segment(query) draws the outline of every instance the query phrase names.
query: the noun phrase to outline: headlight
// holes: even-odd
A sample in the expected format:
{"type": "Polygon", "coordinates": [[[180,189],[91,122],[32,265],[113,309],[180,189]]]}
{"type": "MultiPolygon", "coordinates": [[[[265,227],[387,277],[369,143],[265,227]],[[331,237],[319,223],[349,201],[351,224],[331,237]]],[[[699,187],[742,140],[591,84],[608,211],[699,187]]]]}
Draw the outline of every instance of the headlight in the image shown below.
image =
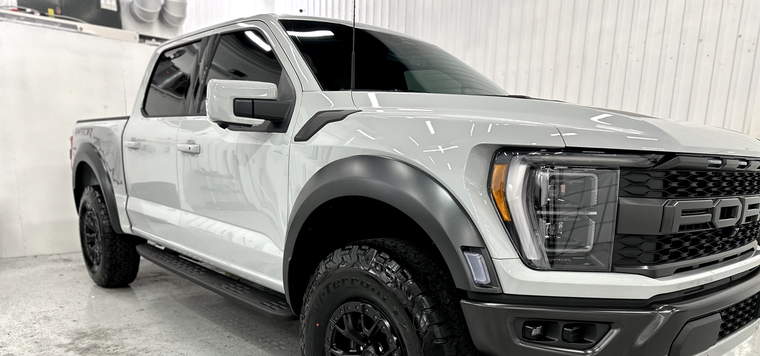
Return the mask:
{"type": "Polygon", "coordinates": [[[500,213],[511,237],[526,264],[533,269],[553,270],[610,271],[618,201],[619,166],[647,167],[653,164],[653,156],[582,154],[555,152],[524,153],[501,153],[497,155],[492,172],[491,190],[496,206],[500,213]]]}

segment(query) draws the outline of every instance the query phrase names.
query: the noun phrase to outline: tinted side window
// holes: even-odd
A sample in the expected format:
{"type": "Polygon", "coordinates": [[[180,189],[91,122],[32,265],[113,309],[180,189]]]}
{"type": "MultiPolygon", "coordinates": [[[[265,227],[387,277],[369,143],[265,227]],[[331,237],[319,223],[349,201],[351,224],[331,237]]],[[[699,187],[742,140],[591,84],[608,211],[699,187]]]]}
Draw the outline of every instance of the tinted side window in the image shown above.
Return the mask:
{"type": "MultiPolygon", "coordinates": [[[[282,131],[291,115],[295,94],[292,84],[277,58],[274,50],[263,34],[255,30],[235,32],[221,35],[206,76],[205,89],[211,79],[253,81],[266,82],[276,84],[278,88],[278,98],[275,102],[264,100],[254,100],[254,111],[268,112],[272,116],[281,117],[284,121],[280,123],[270,123],[251,129],[255,131],[282,131]]],[[[207,97],[204,89],[201,96],[201,103],[207,97]]]]}
{"type": "Polygon", "coordinates": [[[245,31],[225,34],[221,36],[207,75],[206,86],[211,79],[256,81],[273,83],[279,85],[283,75],[283,70],[272,48],[264,36],[257,31],[245,31]]]}
{"type": "Polygon", "coordinates": [[[344,25],[313,21],[291,20],[281,20],[281,23],[301,53],[304,59],[319,82],[323,90],[328,91],[349,90],[351,85],[352,28],[344,25]]]}
{"type": "Polygon", "coordinates": [[[195,71],[200,49],[200,41],[162,52],[159,57],[151,77],[147,94],[143,107],[148,116],[177,116],[189,114],[189,103],[188,92],[192,81],[196,76],[195,71]]]}

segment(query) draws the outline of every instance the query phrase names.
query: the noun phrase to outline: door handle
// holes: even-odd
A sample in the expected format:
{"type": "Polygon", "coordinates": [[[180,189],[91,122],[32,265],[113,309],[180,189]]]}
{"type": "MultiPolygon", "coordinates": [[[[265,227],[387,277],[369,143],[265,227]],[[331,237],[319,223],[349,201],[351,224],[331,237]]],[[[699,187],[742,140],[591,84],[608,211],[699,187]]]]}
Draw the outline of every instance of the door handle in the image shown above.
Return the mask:
{"type": "Polygon", "coordinates": [[[201,152],[201,148],[199,144],[177,144],[177,150],[183,152],[191,154],[198,154],[201,152]]]}
{"type": "Polygon", "coordinates": [[[139,149],[141,145],[139,141],[124,141],[123,146],[124,144],[124,147],[132,149],[139,149]]]}

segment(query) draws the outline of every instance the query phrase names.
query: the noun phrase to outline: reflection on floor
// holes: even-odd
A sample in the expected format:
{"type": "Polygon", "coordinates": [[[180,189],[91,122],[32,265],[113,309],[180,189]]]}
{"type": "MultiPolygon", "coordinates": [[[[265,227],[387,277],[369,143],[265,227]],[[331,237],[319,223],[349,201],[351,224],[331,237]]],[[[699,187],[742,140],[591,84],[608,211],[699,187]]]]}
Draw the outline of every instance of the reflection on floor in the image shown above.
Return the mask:
{"type": "MultiPolygon", "coordinates": [[[[105,290],[94,285],[84,269],[80,254],[61,255],[0,260],[0,355],[264,355],[291,356],[299,354],[297,322],[284,322],[261,317],[254,313],[143,260],[137,280],[129,288],[105,290]]],[[[726,356],[760,356],[760,336],[754,336],[726,356]]]]}

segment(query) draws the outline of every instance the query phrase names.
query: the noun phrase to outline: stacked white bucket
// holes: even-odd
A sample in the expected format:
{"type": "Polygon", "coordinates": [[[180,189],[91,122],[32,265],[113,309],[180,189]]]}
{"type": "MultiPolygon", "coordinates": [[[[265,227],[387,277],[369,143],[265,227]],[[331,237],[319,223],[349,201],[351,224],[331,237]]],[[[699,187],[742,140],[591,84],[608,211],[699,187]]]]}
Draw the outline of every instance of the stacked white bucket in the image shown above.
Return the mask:
{"type": "Polygon", "coordinates": [[[178,27],[183,24],[184,21],[187,16],[187,10],[188,0],[165,0],[161,13],[161,18],[163,22],[170,26],[174,27],[178,27]]]}
{"type": "Polygon", "coordinates": [[[148,23],[155,22],[160,15],[162,21],[167,25],[173,27],[181,26],[187,16],[187,0],[132,0],[129,6],[132,15],[137,21],[148,23]]]}

